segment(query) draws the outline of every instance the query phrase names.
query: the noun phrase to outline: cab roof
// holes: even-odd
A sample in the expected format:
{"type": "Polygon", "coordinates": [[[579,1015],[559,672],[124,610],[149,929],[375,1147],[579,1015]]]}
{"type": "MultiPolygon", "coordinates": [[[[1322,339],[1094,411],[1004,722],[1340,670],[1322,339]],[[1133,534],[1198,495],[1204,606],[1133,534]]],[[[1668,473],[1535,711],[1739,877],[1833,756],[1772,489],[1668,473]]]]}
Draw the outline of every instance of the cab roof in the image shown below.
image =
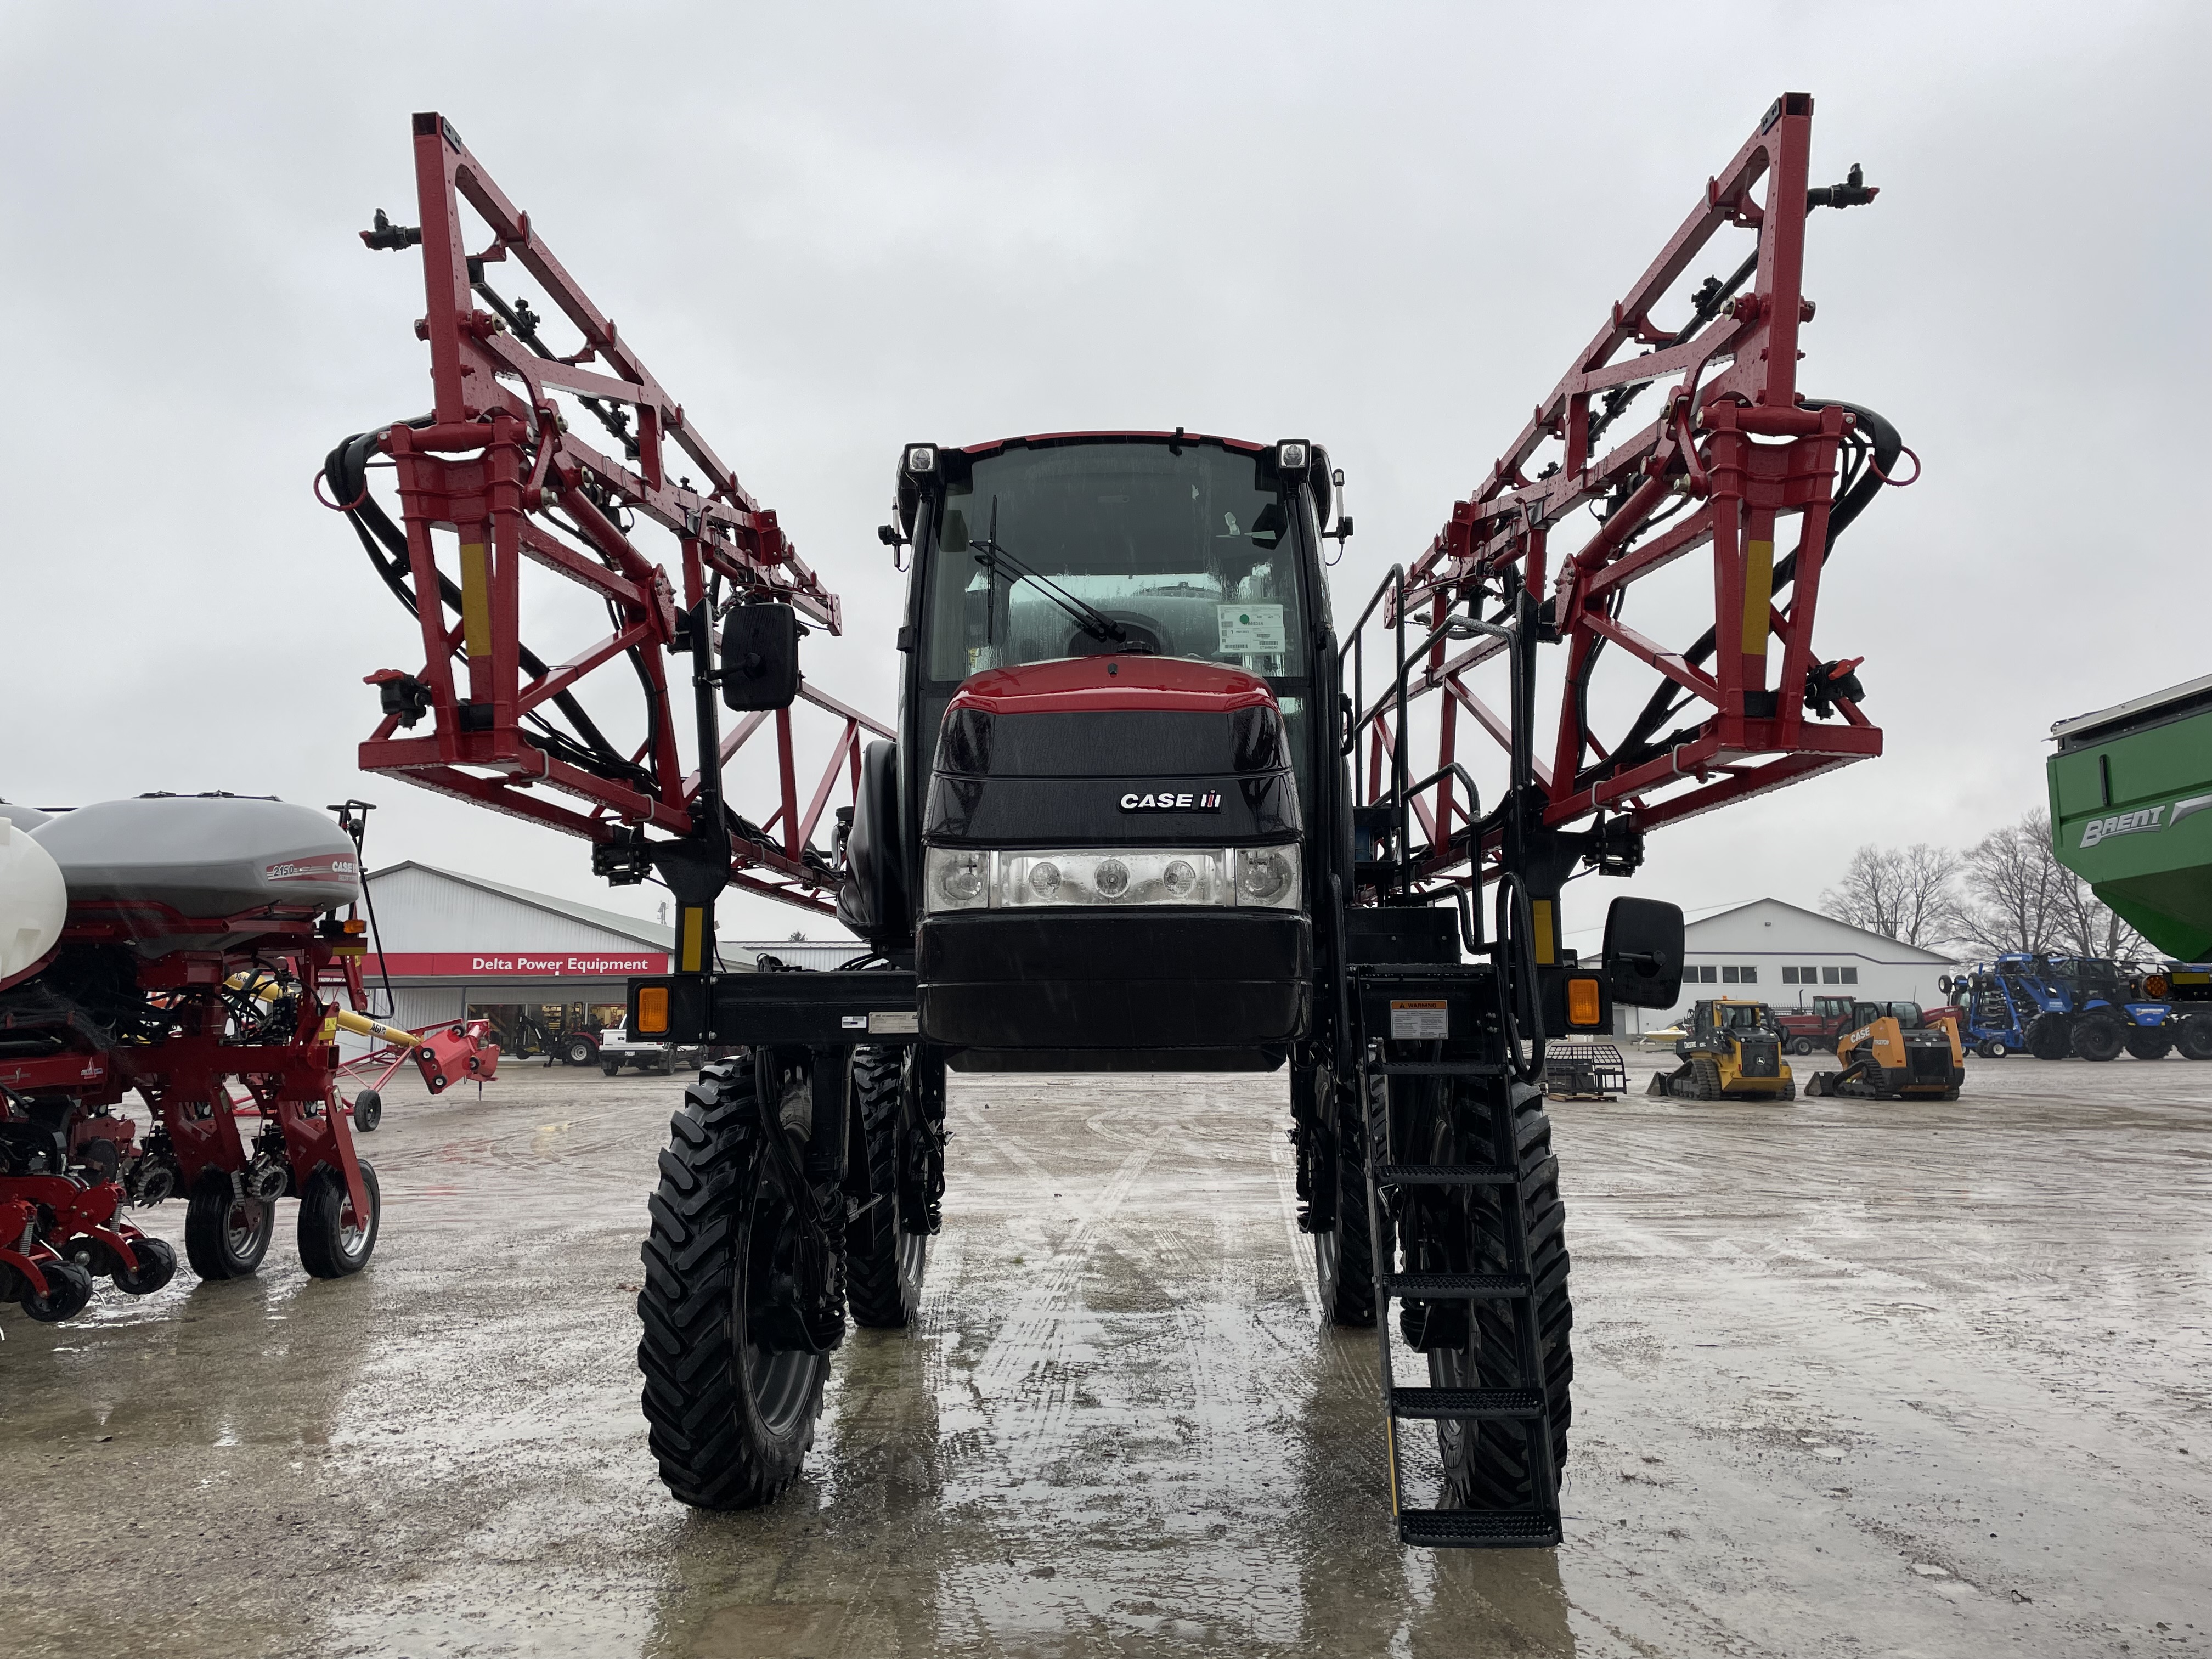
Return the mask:
{"type": "Polygon", "coordinates": [[[957,447],[959,453],[974,458],[995,454],[1012,447],[1046,447],[1090,442],[1146,442],[1213,445],[1241,453],[1258,454],[1272,446],[1251,441],[1192,432],[1178,428],[1172,431],[1137,429],[1072,431],[1007,437],[957,447]]]}

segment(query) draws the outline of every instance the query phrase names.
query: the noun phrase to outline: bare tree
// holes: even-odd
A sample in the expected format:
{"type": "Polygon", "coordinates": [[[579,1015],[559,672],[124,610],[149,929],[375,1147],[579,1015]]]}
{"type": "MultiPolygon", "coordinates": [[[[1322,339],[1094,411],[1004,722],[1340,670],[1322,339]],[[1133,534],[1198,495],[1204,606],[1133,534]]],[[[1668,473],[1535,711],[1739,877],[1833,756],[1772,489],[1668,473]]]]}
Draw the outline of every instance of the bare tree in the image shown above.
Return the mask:
{"type": "Polygon", "coordinates": [[[2065,874],[2050,852],[2047,817],[2033,811],[2017,823],[1990,831],[1966,852],[1965,863],[1967,933],[1972,941],[1993,954],[2041,952],[2053,948],[2058,920],[2059,878],[2065,874]]]}
{"type": "Polygon", "coordinates": [[[2136,931],[2096,896],[2087,881],[2057,861],[2046,836],[2044,846],[2054,866],[2054,939],[2057,946],[2074,955],[2119,961],[2160,955],[2136,931]]]}
{"type": "MultiPolygon", "coordinates": [[[[2058,860],[2051,845],[2051,819],[2042,811],[2028,811],[2026,817],[1982,836],[1957,864],[1965,895],[1950,916],[1954,939],[1996,955],[2052,951],[2062,956],[2103,956],[2118,961],[2151,952],[2145,941],[2058,860]]],[[[1850,865],[1855,877],[1872,848],[1862,848],[1850,865]]],[[[1832,904],[1828,913],[1854,921],[1832,904]]]]}
{"type": "Polygon", "coordinates": [[[1864,845],[1856,852],[1838,887],[1824,891],[1820,902],[1826,913],[1856,927],[1921,948],[1936,949],[1961,938],[1963,928],[1955,881],[1964,866],[1960,855],[1948,849],[1918,842],[1905,850],[1864,845]]]}

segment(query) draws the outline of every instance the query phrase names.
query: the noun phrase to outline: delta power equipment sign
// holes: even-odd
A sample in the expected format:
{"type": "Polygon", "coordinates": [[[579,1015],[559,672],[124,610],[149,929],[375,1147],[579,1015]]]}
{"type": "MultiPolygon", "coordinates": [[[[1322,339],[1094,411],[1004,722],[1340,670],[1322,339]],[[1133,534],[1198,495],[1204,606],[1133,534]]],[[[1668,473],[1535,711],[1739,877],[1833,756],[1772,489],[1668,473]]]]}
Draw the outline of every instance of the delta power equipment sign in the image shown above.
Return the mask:
{"type": "Polygon", "coordinates": [[[632,954],[494,952],[393,953],[382,957],[368,955],[363,972],[372,979],[386,973],[392,976],[420,978],[491,977],[541,980],[600,979],[632,975],[662,975],[670,972],[670,953],[643,951],[632,954]]]}

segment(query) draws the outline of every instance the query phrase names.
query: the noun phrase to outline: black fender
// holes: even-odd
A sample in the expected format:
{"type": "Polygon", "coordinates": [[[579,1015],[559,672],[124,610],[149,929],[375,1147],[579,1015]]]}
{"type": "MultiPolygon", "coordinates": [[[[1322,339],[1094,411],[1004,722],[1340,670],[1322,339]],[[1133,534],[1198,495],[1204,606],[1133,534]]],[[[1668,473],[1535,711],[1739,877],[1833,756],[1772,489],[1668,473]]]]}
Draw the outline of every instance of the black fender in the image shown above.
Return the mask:
{"type": "Polygon", "coordinates": [[[911,939],[913,921],[897,809],[897,751],[895,743],[880,739],[865,746],[851,830],[847,842],[848,877],[839,890],[836,912],[839,921],[879,949],[899,947],[911,939]]]}

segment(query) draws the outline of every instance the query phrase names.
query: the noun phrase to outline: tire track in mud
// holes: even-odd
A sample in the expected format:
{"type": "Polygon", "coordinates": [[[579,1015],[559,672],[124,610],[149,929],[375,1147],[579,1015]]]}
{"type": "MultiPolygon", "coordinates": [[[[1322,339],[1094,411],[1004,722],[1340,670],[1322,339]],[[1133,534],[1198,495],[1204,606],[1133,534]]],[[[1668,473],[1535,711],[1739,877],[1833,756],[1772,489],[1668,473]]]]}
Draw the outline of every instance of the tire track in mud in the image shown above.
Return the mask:
{"type": "MultiPolygon", "coordinates": [[[[1075,1212],[1075,1224],[1054,1243],[1048,1261],[1024,1273],[1017,1293],[965,1381],[987,1413],[997,1418],[992,1437],[1018,1442],[1048,1460],[1059,1450],[1069,1394],[1065,1377],[1055,1377],[1041,1397],[1030,1387],[1042,1372],[1058,1370],[1066,1320],[1085,1264],[1164,1144],[1158,1138],[1133,1148],[1093,1199],[1063,1196],[1058,1200],[1075,1212]]],[[[1052,1172],[975,1109],[961,1104],[953,1109],[960,1122],[1052,1194],[1052,1172]]],[[[1069,1178],[1062,1176],[1060,1194],[1073,1192],[1069,1178]]]]}

